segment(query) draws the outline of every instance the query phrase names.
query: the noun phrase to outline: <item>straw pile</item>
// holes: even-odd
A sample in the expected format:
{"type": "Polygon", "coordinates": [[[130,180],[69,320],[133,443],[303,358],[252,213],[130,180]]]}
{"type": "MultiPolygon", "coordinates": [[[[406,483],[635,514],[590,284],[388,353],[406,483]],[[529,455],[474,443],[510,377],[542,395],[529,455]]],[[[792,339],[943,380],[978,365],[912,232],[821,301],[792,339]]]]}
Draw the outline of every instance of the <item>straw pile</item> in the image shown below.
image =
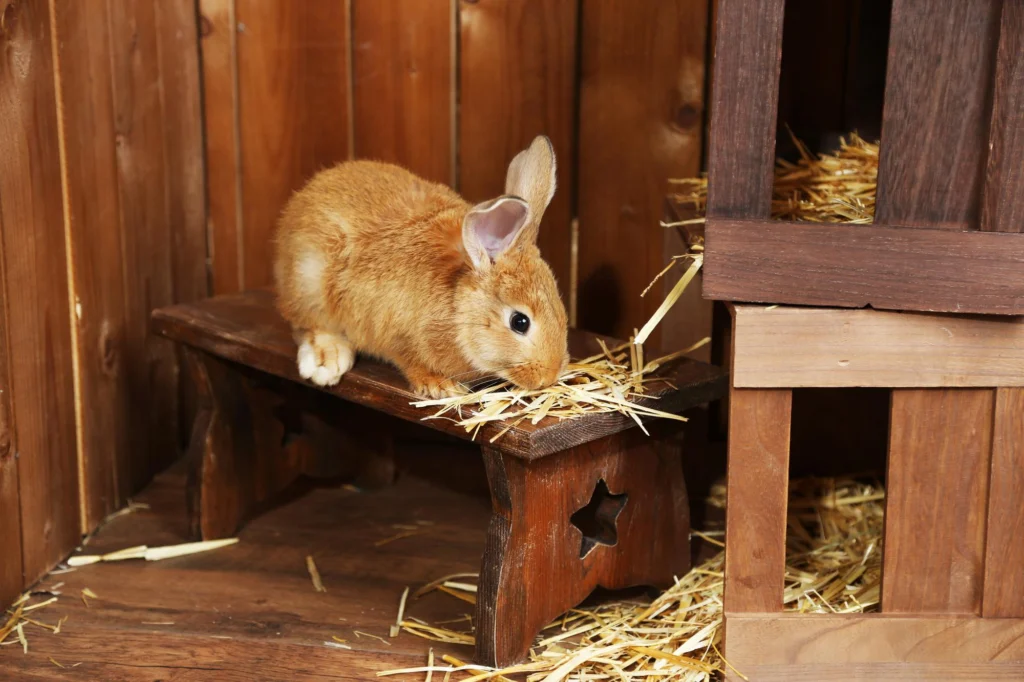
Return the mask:
{"type": "MultiPolygon", "coordinates": [[[[652,601],[607,603],[590,608],[573,609],[547,627],[539,636],[528,663],[501,670],[468,665],[450,656],[442,658],[447,664],[377,673],[380,677],[399,674],[449,674],[461,682],[501,679],[509,675],[532,682],[558,682],[564,680],[645,680],[657,675],[657,679],[696,682],[718,679],[729,665],[721,655],[724,552],[719,553],[677,580],[674,586],[652,601]]],[[[875,610],[879,599],[884,491],[879,484],[851,479],[805,479],[792,482],[789,507],[785,604],[789,611],[851,613],[875,610]]],[[[433,641],[472,645],[472,627],[456,631],[439,624],[430,625],[407,614],[400,624],[403,631],[433,641]]],[[[473,601],[475,588],[466,575],[449,577],[424,587],[413,597],[438,589],[466,601],[473,601]]],[[[721,529],[693,534],[720,547],[721,529]]],[[[725,506],[725,487],[714,488],[709,504],[725,506]]],[[[414,598],[406,611],[415,612],[414,598]]]]}
{"type": "MultiPolygon", "coordinates": [[[[868,143],[855,133],[850,133],[849,142],[844,138],[840,138],[840,149],[833,154],[821,154],[816,158],[810,154],[806,146],[789,132],[802,157],[795,163],[780,159],[776,160],[771,213],[773,219],[813,222],[838,222],[856,224],[867,224],[873,221],[878,168],[879,148],[877,143],[868,143]]],[[[675,197],[680,203],[691,208],[698,217],[673,223],[662,223],[667,227],[703,224],[707,197],[707,178],[669,180],[677,189],[675,197]]]]}

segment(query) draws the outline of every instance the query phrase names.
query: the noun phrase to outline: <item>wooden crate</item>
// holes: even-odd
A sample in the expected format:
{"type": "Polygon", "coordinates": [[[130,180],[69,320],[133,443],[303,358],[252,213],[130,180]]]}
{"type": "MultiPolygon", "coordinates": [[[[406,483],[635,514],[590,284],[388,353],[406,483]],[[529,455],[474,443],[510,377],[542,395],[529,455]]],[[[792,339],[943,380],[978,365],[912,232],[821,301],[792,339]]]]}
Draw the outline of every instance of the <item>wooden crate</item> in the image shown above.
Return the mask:
{"type": "Polygon", "coordinates": [[[883,109],[876,217],[873,225],[812,224],[769,220],[776,141],[776,121],[784,0],[719,0],[708,171],[709,175],[704,293],[707,298],[736,301],[970,313],[1024,314],[1024,97],[1024,5],[1018,0],[893,0],[883,109]]]}
{"type": "Polygon", "coordinates": [[[874,225],[813,224],[770,220],[784,0],[719,0],[710,146],[704,296],[718,300],[828,307],[822,308],[737,305],[732,308],[727,528],[725,581],[726,657],[751,680],[1020,679],[1024,676],[1024,503],[1024,292],[1024,1],[893,0],[874,225]],[[782,613],[792,390],[802,388],[890,387],[886,520],[880,613],[858,615],[803,615],[782,613]]]}

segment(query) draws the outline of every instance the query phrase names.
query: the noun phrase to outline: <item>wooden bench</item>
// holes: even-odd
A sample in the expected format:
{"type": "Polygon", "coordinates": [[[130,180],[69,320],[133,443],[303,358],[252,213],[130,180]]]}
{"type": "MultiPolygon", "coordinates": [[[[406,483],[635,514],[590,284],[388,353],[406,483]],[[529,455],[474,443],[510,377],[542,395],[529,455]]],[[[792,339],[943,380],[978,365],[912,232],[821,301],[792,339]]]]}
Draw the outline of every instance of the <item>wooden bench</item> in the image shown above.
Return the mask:
{"type": "MultiPolygon", "coordinates": [[[[689,514],[677,440],[658,436],[667,421],[650,425],[652,436],[644,435],[629,417],[609,412],[562,422],[548,418],[534,425],[524,421],[492,444],[488,441],[505,427],[501,424],[486,426],[475,437],[481,446],[493,502],[477,597],[477,661],[504,666],[524,657],[541,627],[585,598],[598,586],[614,589],[637,585],[666,586],[689,567],[689,514]]],[[[296,349],[288,326],[275,310],[271,292],[255,291],[160,309],[153,313],[154,331],[183,345],[199,395],[200,408],[194,426],[190,452],[190,512],[193,532],[206,540],[234,534],[254,506],[270,498],[302,473],[314,473],[323,463],[293,445],[302,421],[289,416],[289,408],[308,404],[309,393],[322,398],[323,393],[469,440],[465,429],[446,419],[421,421],[432,412],[410,405],[416,399],[399,373],[390,366],[361,358],[337,386],[324,390],[302,380],[296,372],[296,349]]],[[[670,367],[670,386],[651,392],[659,410],[680,411],[721,397],[728,388],[725,375],[712,366],[684,359],[670,367]]],[[[593,335],[572,331],[570,353],[578,358],[598,350],[593,335]]],[[[344,402],[330,399],[338,421],[344,419],[344,402]]]]}

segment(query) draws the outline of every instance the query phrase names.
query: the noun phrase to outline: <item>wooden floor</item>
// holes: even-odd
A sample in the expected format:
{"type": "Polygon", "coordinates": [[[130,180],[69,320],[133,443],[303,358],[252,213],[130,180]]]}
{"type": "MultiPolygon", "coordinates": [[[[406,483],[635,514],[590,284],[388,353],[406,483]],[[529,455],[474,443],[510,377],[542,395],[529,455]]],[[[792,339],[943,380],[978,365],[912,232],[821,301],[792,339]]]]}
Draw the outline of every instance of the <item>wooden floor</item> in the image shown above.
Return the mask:
{"type": "MultiPolygon", "coordinates": [[[[394,639],[387,637],[402,591],[454,572],[477,572],[490,506],[484,495],[450,490],[406,474],[392,487],[363,492],[339,486],[297,490],[293,498],[252,521],[240,534],[239,544],[208,553],[151,563],[136,561],[95,565],[45,579],[40,589],[62,581],[60,601],[38,612],[39,619],[52,623],[67,615],[59,636],[28,626],[29,654],[16,645],[0,648],[0,680],[75,679],[113,682],[121,680],[373,680],[377,671],[425,664],[429,644],[405,633],[394,639]],[[304,560],[312,554],[328,592],[314,592],[304,560]],[[396,525],[422,528],[411,536],[376,545],[403,532],[396,525]],[[324,646],[334,635],[347,641],[351,651],[324,646]],[[86,606],[79,595],[86,587],[100,597],[86,606]]],[[[142,544],[153,546],[185,542],[184,475],[173,471],[159,476],[138,500],[152,507],[113,519],[90,540],[86,553],[100,553],[142,544]]],[[[407,613],[432,622],[456,619],[471,612],[471,605],[438,593],[411,603],[407,613]]],[[[471,658],[471,647],[440,645],[434,651],[471,658]]],[[[397,676],[389,679],[423,679],[419,676],[397,676]]],[[[468,622],[447,627],[468,629],[468,622]]]]}
{"type": "MultiPolygon", "coordinates": [[[[338,484],[304,484],[245,526],[236,545],[203,554],[156,562],[131,561],[93,565],[44,579],[37,589],[45,589],[62,582],[60,601],[31,615],[51,624],[67,615],[59,636],[27,625],[28,654],[17,645],[0,647],[0,680],[91,680],[102,681],[211,680],[220,681],[369,680],[379,671],[425,665],[428,649],[470,661],[472,647],[431,643],[405,633],[393,639],[388,636],[404,587],[415,588],[448,574],[478,571],[490,512],[480,456],[474,451],[422,443],[399,451],[397,483],[368,491],[338,484]],[[312,554],[328,592],[315,592],[304,560],[312,554]],[[345,640],[351,651],[324,646],[335,636],[345,640]],[[99,597],[84,604],[80,594],[86,587],[99,597]],[[414,526],[420,529],[411,535],[381,543],[414,526]]],[[[186,542],[184,474],[180,467],[159,476],[136,500],[151,507],[113,518],[88,541],[83,553],[102,553],[142,544],[153,546],[186,542]]],[[[406,614],[434,623],[465,618],[474,607],[444,594],[432,593],[410,603],[406,614]]],[[[389,680],[424,680],[423,675],[398,675],[389,680]]],[[[445,626],[469,631],[469,621],[445,626]]],[[[703,485],[699,476],[691,473],[689,482],[703,485]]]]}

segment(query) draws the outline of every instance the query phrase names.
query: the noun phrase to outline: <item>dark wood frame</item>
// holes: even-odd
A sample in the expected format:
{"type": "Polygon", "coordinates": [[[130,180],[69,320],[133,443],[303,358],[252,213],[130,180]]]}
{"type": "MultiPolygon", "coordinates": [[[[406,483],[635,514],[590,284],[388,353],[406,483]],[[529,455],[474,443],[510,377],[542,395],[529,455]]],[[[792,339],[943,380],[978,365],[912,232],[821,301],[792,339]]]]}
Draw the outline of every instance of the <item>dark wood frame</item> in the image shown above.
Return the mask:
{"type": "Polygon", "coordinates": [[[784,0],[719,1],[710,142],[704,297],[720,300],[971,313],[1024,314],[1024,106],[1024,8],[1018,0],[920,2],[896,0],[893,6],[883,119],[875,224],[871,226],[770,222],[784,0]]]}

